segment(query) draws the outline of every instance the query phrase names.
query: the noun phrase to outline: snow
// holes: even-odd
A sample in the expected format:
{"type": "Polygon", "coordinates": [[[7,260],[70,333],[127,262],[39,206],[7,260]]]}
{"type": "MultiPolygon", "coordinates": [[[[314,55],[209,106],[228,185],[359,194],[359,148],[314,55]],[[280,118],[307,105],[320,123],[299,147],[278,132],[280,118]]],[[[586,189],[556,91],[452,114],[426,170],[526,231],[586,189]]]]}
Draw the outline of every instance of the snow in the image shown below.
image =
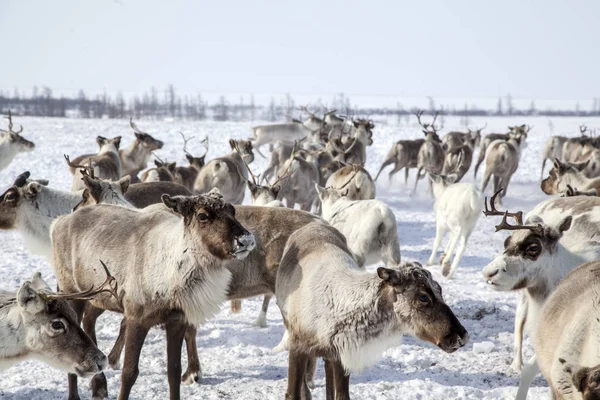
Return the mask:
{"type": "MultiPolygon", "coordinates": [[[[494,233],[495,219],[481,217],[453,280],[442,278],[439,265],[430,268],[443,289],[445,299],[471,335],[471,344],[452,354],[447,354],[431,345],[409,337],[402,345],[388,350],[377,365],[351,378],[351,394],[354,399],[503,399],[515,397],[519,377],[508,372],[512,360],[514,316],[517,294],[494,292],[485,285],[480,271],[502,248],[506,232],[494,233]]],[[[231,314],[226,303],[218,316],[199,328],[197,339],[203,374],[202,383],[182,387],[182,398],[223,399],[283,399],[286,388],[287,352],[276,353],[271,349],[279,343],[284,329],[279,311],[273,300],[267,316],[269,327],[261,329],[251,325],[261,308],[262,298],[244,300],[241,314],[231,314]]],[[[24,125],[24,136],[35,141],[37,146],[34,152],[18,156],[8,168],[0,172],[0,188],[9,185],[19,173],[29,169],[33,178],[48,178],[52,187],[70,190],[71,179],[62,154],[74,156],[96,150],[95,137],[99,135],[110,137],[122,135],[124,147],[131,143],[133,136],[126,120],[81,120],[30,118],[16,118],[15,123],[24,125]]],[[[576,136],[579,124],[585,123],[591,128],[600,126],[600,119],[554,118],[551,126],[548,118],[529,118],[525,120],[506,118],[470,119],[471,126],[488,124],[487,132],[505,132],[507,125],[526,123],[535,126],[528,139],[528,144],[504,202],[505,207],[527,211],[545,198],[539,187],[541,154],[545,140],[552,133],[576,136]],[[553,125],[555,132],[547,131],[553,125]]],[[[408,196],[414,180],[414,170],[410,175],[409,186],[404,185],[402,172],[389,184],[385,170],[378,183],[378,198],[392,207],[397,218],[403,258],[426,262],[435,234],[433,200],[426,192],[427,184],[421,180],[416,197],[408,196]]],[[[229,151],[226,137],[247,138],[253,123],[172,121],[142,121],[137,122],[139,128],[166,142],[165,148],[159,152],[161,158],[184,163],[180,132],[196,138],[187,147],[192,154],[201,152],[200,138],[210,136],[209,159],[229,151]]],[[[66,397],[67,383],[66,374],[36,361],[26,361],[0,373],[0,398],[5,399],[62,399],[66,397]]],[[[46,259],[30,255],[17,232],[0,231],[0,289],[15,290],[38,269],[50,284],[55,284],[53,272],[46,259]]],[[[164,331],[154,328],[147,337],[141,356],[139,377],[133,389],[131,399],[163,399],[168,397],[164,331]]],[[[375,117],[374,145],[368,149],[368,170],[375,174],[391,145],[396,140],[421,137],[420,130],[413,123],[397,126],[394,119],[387,120],[375,117]]],[[[99,347],[108,354],[116,337],[121,316],[105,312],[98,322],[99,347]]],[[[530,388],[530,399],[547,399],[547,386],[543,378],[537,377],[530,388]]],[[[107,374],[110,397],[116,398],[120,385],[120,371],[108,370],[107,374]]],[[[325,399],[323,367],[319,364],[313,397],[317,400],[325,399]]],[[[445,131],[459,128],[460,118],[445,117],[445,131]]],[[[265,169],[268,161],[257,155],[252,170],[259,172],[265,169]]],[[[82,399],[89,399],[88,380],[83,378],[80,388],[82,399]]],[[[526,339],[524,360],[532,355],[531,343],[526,339]]],[[[472,169],[465,177],[472,182],[472,169]]],[[[184,369],[187,362],[184,350],[184,369]]]]}

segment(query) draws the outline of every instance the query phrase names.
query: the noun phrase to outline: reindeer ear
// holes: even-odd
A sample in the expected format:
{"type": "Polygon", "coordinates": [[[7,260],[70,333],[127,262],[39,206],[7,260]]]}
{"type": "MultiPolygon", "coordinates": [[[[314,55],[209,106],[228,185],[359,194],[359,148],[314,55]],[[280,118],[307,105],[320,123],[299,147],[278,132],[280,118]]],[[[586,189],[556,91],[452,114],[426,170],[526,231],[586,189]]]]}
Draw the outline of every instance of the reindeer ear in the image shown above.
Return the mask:
{"type": "Polygon", "coordinates": [[[31,281],[31,285],[34,290],[38,291],[42,291],[51,292],[52,290],[48,285],[43,279],[42,279],[40,271],[34,273],[31,281]]]}
{"type": "Polygon", "coordinates": [[[236,144],[235,140],[231,139],[230,138],[229,142],[231,149],[234,150],[236,149],[236,144]]]}
{"type": "Polygon", "coordinates": [[[190,216],[194,210],[194,205],[190,198],[183,196],[172,196],[172,197],[167,194],[163,194],[161,197],[162,202],[169,208],[176,213],[186,217],[190,216]]]}
{"type": "Polygon", "coordinates": [[[573,217],[569,215],[563,219],[559,225],[558,230],[562,233],[570,229],[572,222],[573,217]]]}
{"type": "Polygon", "coordinates": [[[131,178],[130,175],[126,175],[125,177],[121,178],[118,182],[119,186],[120,185],[122,193],[125,194],[127,191],[129,187],[131,182],[131,178]]]}
{"type": "Polygon", "coordinates": [[[169,172],[173,173],[175,172],[176,164],[174,161],[173,163],[171,163],[167,164],[167,168],[169,171],[169,172]]]}
{"type": "Polygon", "coordinates": [[[193,164],[194,160],[194,157],[192,155],[188,154],[185,154],[186,158],[189,163],[189,164],[193,164]]]}
{"type": "Polygon", "coordinates": [[[564,166],[560,161],[559,159],[555,158],[553,160],[553,164],[557,171],[562,171],[564,170],[564,166]]]}
{"type": "Polygon", "coordinates": [[[454,173],[447,175],[445,179],[446,184],[452,184],[458,179],[458,175],[454,173]]]}
{"type": "Polygon", "coordinates": [[[48,180],[44,179],[35,179],[37,180],[33,180],[43,186],[48,186],[49,182],[48,180]]]}
{"type": "Polygon", "coordinates": [[[121,140],[121,136],[116,136],[118,137],[113,138],[113,140],[112,140],[117,149],[119,149],[121,140]]]}
{"type": "Polygon", "coordinates": [[[317,191],[317,193],[319,197],[322,201],[322,196],[325,192],[326,189],[318,184],[319,183],[315,183],[315,187],[317,191]]]}
{"type": "Polygon", "coordinates": [[[574,166],[577,171],[581,172],[589,165],[590,161],[590,159],[587,160],[587,161],[579,163],[574,166]]]}
{"type": "Polygon", "coordinates": [[[157,168],[159,168],[163,166],[163,163],[157,160],[154,160],[154,163],[157,168]]]}
{"type": "Polygon", "coordinates": [[[279,193],[281,189],[281,187],[278,183],[277,185],[274,185],[271,189],[276,199],[277,198],[278,198],[279,193]]]}
{"type": "Polygon", "coordinates": [[[32,181],[27,184],[24,191],[26,197],[31,198],[35,197],[40,192],[41,188],[42,185],[36,181],[32,181]]]}
{"type": "Polygon", "coordinates": [[[399,272],[395,270],[382,267],[381,267],[377,269],[377,273],[380,279],[381,279],[386,283],[390,285],[398,285],[401,281],[399,272]]]}
{"type": "Polygon", "coordinates": [[[257,189],[257,185],[256,185],[252,182],[249,180],[247,180],[247,185],[251,193],[254,193],[257,189]]]}
{"type": "Polygon", "coordinates": [[[40,311],[44,308],[44,302],[40,297],[38,293],[32,286],[31,281],[25,281],[20,288],[17,294],[17,301],[20,307],[26,311],[30,313],[36,313],[40,311]]]}
{"type": "Polygon", "coordinates": [[[107,139],[105,137],[101,136],[97,136],[96,140],[97,144],[101,147],[102,146],[106,143],[107,139]]]}

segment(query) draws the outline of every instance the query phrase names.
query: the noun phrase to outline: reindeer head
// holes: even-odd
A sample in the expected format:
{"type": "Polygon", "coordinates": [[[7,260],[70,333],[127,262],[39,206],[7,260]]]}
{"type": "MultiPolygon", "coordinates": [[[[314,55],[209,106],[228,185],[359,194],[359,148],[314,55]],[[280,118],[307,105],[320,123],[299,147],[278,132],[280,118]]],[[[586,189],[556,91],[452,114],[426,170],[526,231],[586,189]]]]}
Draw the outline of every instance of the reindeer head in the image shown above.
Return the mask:
{"type": "Polygon", "coordinates": [[[154,138],[150,135],[146,133],[141,131],[132,120],[130,117],[130,125],[133,130],[136,137],[136,141],[142,146],[149,152],[161,149],[165,143],[161,141],[154,138]]]}
{"type": "Polygon", "coordinates": [[[130,184],[130,176],[128,175],[115,182],[107,180],[92,177],[86,174],[84,174],[82,178],[86,187],[82,195],[83,199],[72,209],[75,211],[85,206],[99,204],[107,204],[128,206],[129,204],[124,196],[128,189],[130,184]]]}
{"type": "Polygon", "coordinates": [[[482,272],[486,281],[494,290],[501,291],[519,290],[536,286],[539,282],[539,277],[544,276],[544,270],[556,262],[552,260],[556,252],[558,243],[563,235],[571,226],[573,216],[566,216],[555,226],[551,226],[545,223],[538,217],[533,218],[529,221],[530,225],[524,225],[521,211],[512,213],[495,210],[495,197],[503,190],[501,189],[492,197],[489,209],[487,205],[487,199],[484,213],[486,216],[499,215],[503,216],[501,223],[496,226],[496,231],[503,230],[511,230],[516,231],[504,241],[505,251],[484,268],[482,272]],[[510,217],[516,221],[516,225],[510,225],[506,220],[510,217]]]}
{"type": "Polygon", "coordinates": [[[548,177],[541,182],[541,189],[548,195],[565,193],[570,187],[577,187],[581,186],[587,178],[585,177],[584,173],[590,162],[590,160],[580,163],[572,163],[562,162],[555,158],[553,161],[554,166],[550,171],[548,177]]]}
{"type": "Polygon", "coordinates": [[[30,173],[27,171],[17,177],[13,185],[6,190],[0,197],[0,229],[5,230],[15,229],[20,206],[25,203],[35,203],[37,197],[40,192],[49,182],[45,180],[29,180],[30,173]]]}
{"type": "Polygon", "coordinates": [[[251,164],[254,160],[253,146],[251,141],[247,140],[238,140],[230,139],[229,143],[231,148],[234,152],[238,152],[242,159],[246,164],[251,164]]]}
{"type": "Polygon", "coordinates": [[[451,353],[464,346],[468,343],[469,337],[468,333],[458,320],[450,308],[444,301],[441,287],[432,277],[430,273],[417,262],[410,262],[402,265],[397,269],[392,269],[380,267],[376,270],[379,277],[383,282],[381,288],[385,299],[393,303],[394,313],[400,327],[408,325],[410,329],[409,333],[423,340],[434,344],[446,352],[451,353]]]}
{"type": "Polygon", "coordinates": [[[372,136],[373,136],[372,130],[375,126],[373,120],[361,119],[352,121],[356,130],[354,134],[355,139],[359,141],[365,145],[365,146],[369,146],[373,144],[372,136]]]}
{"type": "Polygon", "coordinates": [[[118,153],[120,147],[121,137],[122,136],[118,136],[114,138],[110,139],[101,136],[97,136],[96,141],[99,147],[99,153],[111,152],[118,153]]]}
{"type": "Polygon", "coordinates": [[[162,202],[176,213],[182,216],[186,229],[195,240],[204,246],[211,255],[221,260],[236,258],[240,260],[245,258],[256,246],[254,236],[243,227],[235,218],[235,209],[231,204],[223,202],[222,195],[216,190],[204,195],[190,196],[170,196],[166,194],[162,194],[162,202]]]}
{"type": "MultiPolygon", "coordinates": [[[[28,349],[34,356],[62,370],[84,377],[94,375],[104,369],[107,364],[107,358],[81,328],[75,313],[70,307],[67,301],[74,299],[89,299],[96,295],[105,291],[116,294],[116,288],[104,289],[105,286],[114,284],[114,279],[109,274],[107,279],[99,290],[91,290],[85,292],[70,294],[54,294],[43,280],[39,272],[34,274],[33,279],[23,283],[18,292],[15,300],[17,304],[25,334],[24,340],[28,349]]],[[[103,263],[106,272],[106,267],[103,263]]]]}
{"type": "Polygon", "coordinates": [[[9,123],[8,127],[8,131],[0,130],[8,142],[19,149],[19,152],[30,152],[35,148],[35,144],[21,136],[23,129],[22,125],[18,131],[13,131],[13,125],[11,112],[9,110],[8,117],[9,123]]]}
{"type": "Polygon", "coordinates": [[[268,185],[266,186],[257,184],[249,180],[248,179],[247,184],[250,191],[253,205],[265,205],[273,201],[277,200],[281,187],[280,185],[276,185],[272,186],[268,185]]]}
{"type": "Polygon", "coordinates": [[[600,365],[591,368],[571,365],[569,364],[565,364],[565,359],[559,359],[560,362],[564,364],[563,370],[571,375],[572,383],[576,390],[582,394],[583,400],[600,400],[600,365]]]}

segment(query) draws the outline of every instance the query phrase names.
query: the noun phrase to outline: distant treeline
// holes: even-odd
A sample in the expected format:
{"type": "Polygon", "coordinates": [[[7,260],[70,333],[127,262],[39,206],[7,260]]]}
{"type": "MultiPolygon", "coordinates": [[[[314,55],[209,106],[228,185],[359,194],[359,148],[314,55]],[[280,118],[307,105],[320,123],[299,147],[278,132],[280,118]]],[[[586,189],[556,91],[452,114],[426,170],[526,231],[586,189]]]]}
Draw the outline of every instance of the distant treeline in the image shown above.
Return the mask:
{"type": "MultiPolygon", "coordinates": [[[[152,88],[141,96],[137,95],[127,99],[119,92],[114,98],[106,93],[89,97],[82,89],[75,97],[63,96],[55,96],[49,87],[34,88],[30,95],[17,91],[0,91],[0,113],[5,114],[10,110],[17,115],[53,117],[103,118],[155,118],[168,117],[199,120],[209,119],[220,121],[250,121],[254,120],[279,121],[293,117],[300,118],[299,106],[289,94],[277,102],[273,97],[268,105],[256,105],[252,95],[247,99],[241,98],[234,102],[222,95],[215,104],[209,104],[199,93],[195,96],[179,95],[173,85],[169,85],[164,91],[160,92],[156,88],[152,88]]],[[[510,95],[499,99],[494,110],[480,108],[475,105],[466,105],[462,108],[438,106],[431,97],[426,111],[437,110],[443,115],[461,116],[465,118],[479,116],[600,116],[600,99],[594,99],[591,110],[582,110],[577,103],[574,109],[554,109],[538,110],[533,101],[527,109],[520,109],[514,106],[510,95]]],[[[403,116],[411,115],[416,111],[415,107],[404,108],[400,102],[394,107],[363,107],[351,104],[350,98],[344,94],[337,94],[328,104],[329,110],[336,109],[339,113],[359,116],[374,115],[397,116],[400,122],[403,116]]],[[[311,111],[324,112],[321,101],[317,100],[311,111]]]]}

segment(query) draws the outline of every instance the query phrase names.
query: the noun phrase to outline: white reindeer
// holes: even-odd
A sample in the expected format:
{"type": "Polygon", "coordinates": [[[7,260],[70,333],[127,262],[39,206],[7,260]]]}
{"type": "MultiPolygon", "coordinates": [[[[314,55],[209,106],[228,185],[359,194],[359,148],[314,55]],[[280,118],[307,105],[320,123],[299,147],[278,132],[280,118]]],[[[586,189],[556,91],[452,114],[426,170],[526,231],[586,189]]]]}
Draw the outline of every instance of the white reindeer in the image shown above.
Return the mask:
{"type": "Polygon", "coordinates": [[[443,175],[429,174],[433,185],[433,192],[435,199],[434,209],[436,220],[436,235],[429,260],[426,265],[434,265],[437,251],[446,232],[450,230],[450,238],[440,260],[443,275],[451,279],[465,251],[468,239],[473,231],[481,213],[483,202],[483,195],[472,183],[454,183],[457,178],[457,174],[443,175]],[[452,258],[457,245],[456,255],[452,258]]]}
{"type": "Polygon", "coordinates": [[[8,118],[9,122],[8,131],[0,130],[1,135],[0,140],[0,171],[6,168],[19,153],[26,152],[31,152],[35,148],[35,144],[20,135],[24,128],[21,126],[19,131],[15,132],[13,129],[12,116],[9,110],[8,118]]]}
{"type": "MultiPolygon", "coordinates": [[[[538,204],[526,217],[523,223],[522,212],[511,213],[496,210],[493,205],[485,211],[486,215],[503,215],[502,222],[496,228],[516,231],[505,241],[505,251],[482,270],[485,281],[496,291],[522,291],[525,298],[518,305],[515,320],[515,357],[510,370],[520,370],[522,363],[521,349],[524,329],[531,331],[536,329],[541,309],[548,297],[564,276],[580,264],[600,258],[600,246],[595,239],[595,234],[600,228],[600,222],[596,221],[594,216],[600,212],[600,198],[592,197],[568,197],[551,199],[538,204]],[[515,225],[508,224],[507,217],[513,217],[516,221],[515,225]]],[[[521,392],[526,390],[537,371],[534,356],[523,369],[521,377],[521,392]]]]}

